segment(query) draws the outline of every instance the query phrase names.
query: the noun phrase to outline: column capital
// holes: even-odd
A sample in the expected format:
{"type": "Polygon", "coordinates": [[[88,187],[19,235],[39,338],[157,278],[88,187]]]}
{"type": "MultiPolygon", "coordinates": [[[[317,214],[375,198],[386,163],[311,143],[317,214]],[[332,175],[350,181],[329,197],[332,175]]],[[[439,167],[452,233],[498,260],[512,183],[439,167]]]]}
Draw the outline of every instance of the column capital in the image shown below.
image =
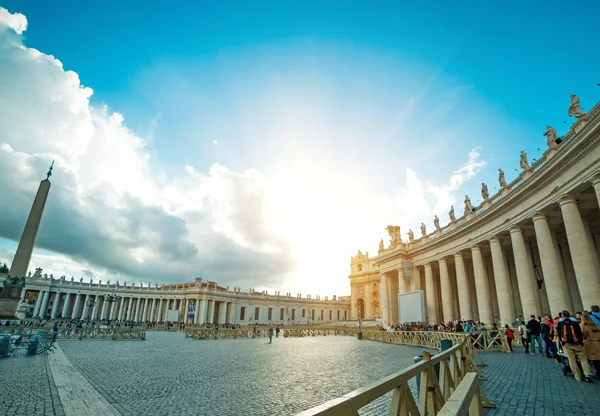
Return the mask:
{"type": "Polygon", "coordinates": [[[445,258],[443,257],[437,261],[439,262],[437,263],[441,263],[445,264],[447,263],[445,258]]]}
{"type": "Polygon", "coordinates": [[[475,245],[471,247],[471,251],[481,251],[481,247],[477,245],[475,245]]]}
{"type": "Polygon", "coordinates": [[[600,172],[596,172],[594,177],[592,177],[591,182],[593,186],[595,186],[600,185],[600,172]]]}
{"type": "Polygon", "coordinates": [[[499,243],[500,241],[498,237],[496,236],[492,236],[489,240],[490,243],[494,242],[494,243],[498,242],[499,243]]]}
{"type": "Polygon", "coordinates": [[[512,235],[512,233],[517,233],[522,234],[522,230],[521,227],[515,224],[513,225],[512,225],[509,231],[512,235]]]}
{"type": "Polygon", "coordinates": [[[564,205],[572,203],[576,203],[576,201],[571,195],[565,194],[564,196],[563,194],[559,200],[559,205],[562,207],[564,205]]]}
{"type": "Polygon", "coordinates": [[[540,212],[536,212],[532,217],[532,219],[535,223],[535,221],[546,220],[547,222],[547,216],[540,212]]]}
{"type": "Polygon", "coordinates": [[[463,255],[462,252],[458,251],[460,252],[458,252],[453,255],[455,259],[458,258],[462,258],[463,255]]]}

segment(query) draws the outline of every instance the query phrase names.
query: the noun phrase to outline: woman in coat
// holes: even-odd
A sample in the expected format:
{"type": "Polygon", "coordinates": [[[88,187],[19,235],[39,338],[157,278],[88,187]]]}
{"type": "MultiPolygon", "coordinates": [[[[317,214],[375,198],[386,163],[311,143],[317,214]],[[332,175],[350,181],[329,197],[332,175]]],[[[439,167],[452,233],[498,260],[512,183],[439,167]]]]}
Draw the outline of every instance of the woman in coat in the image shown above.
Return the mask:
{"type": "Polygon", "coordinates": [[[581,324],[584,346],[588,360],[592,361],[596,371],[596,378],[600,378],[600,327],[594,323],[588,314],[584,314],[581,324]]]}

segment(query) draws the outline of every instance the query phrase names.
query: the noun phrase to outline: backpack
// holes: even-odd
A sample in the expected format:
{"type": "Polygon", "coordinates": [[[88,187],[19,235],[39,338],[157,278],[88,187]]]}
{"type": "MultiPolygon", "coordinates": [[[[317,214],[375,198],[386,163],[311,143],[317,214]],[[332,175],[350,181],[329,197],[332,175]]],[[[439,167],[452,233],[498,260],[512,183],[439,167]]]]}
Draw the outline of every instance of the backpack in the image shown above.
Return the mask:
{"type": "Polygon", "coordinates": [[[566,318],[563,322],[561,337],[561,342],[568,344],[577,344],[582,341],[578,338],[576,334],[575,327],[572,321],[566,318]]]}
{"type": "Polygon", "coordinates": [[[508,338],[512,340],[513,339],[515,339],[515,336],[513,331],[512,330],[508,330],[508,338]]]}

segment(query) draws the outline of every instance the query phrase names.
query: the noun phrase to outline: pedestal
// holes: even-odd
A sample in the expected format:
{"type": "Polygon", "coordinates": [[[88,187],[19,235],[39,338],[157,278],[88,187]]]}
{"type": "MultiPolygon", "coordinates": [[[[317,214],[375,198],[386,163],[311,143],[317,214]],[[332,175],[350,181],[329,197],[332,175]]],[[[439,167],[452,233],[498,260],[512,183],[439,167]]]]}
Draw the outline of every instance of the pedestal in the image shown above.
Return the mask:
{"type": "Polygon", "coordinates": [[[505,197],[511,190],[512,189],[508,186],[502,187],[500,192],[502,197],[505,197]]]}
{"type": "Polygon", "coordinates": [[[16,315],[18,304],[19,304],[22,287],[21,285],[15,285],[5,284],[0,295],[0,319],[14,319],[16,315]]]}

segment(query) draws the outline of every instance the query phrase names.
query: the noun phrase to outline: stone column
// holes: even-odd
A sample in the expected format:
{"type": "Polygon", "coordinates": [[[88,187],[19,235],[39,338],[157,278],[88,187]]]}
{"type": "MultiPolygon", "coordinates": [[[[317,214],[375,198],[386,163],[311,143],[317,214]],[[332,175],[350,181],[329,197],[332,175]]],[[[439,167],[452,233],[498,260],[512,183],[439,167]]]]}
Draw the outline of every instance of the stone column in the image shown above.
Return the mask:
{"type": "Polygon", "coordinates": [[[439,323],[439,318],[437,310],[437,301],[436,296],[437,292],[434,281],[432,268],[430,263],[426,263],[424,267],[425,271],[425,278],[427,301],[427,316],[428,322],[433,323],[439,323]]]}
{"type": "Polygon", "coordinates": [[[584,310],[584,309],[579,289],[569,248],[567,243],[560,243],[559,247],[561,252],[566,275],[568,288],[570,293],[574,311],[580,311],[584,310]]]}
{"type": "Polygon", "coordinates": [[[62,317],[63,318],[70,319],[72,314],[68,312],[71,306],[71,297],[72,297],[70,293],[66,293],[65,295],[65,299],[61,315],[62,317]]]}
{"type": "Polygon", "coordinates": [[[573,264],[584,308],[598,303],[600,296],[600,283],[599,278],[596,273],[596,268],[592,254],[592,248],[589,244],[583,223],[583,221],[575,200],[570,197],[565,197],[560,200],[560,206],[562,213],[573,264]]]}
{"type": "Polygon", "coordinates": [[[72,318],[75,319],[80,319],[81,317],[79,313],[79,311],[81,307],[81,303],[83,298],[83,294],[75,294],[75,301],[72,313],[72,318]]]}
{"type": "MultiPolygon", "coordinates": [[[[108,316],[110,320],[114,320],[117,319],[117,307],[118,299],[117,301],[110,303],[110,312],[108,315],[108,316]]],[[[104,316],[103,318],[105,318],[104,316]]]]}
{"type": "Polygon", "coordinates": [[[41,308],[41,304],[43,299],[43,294],[44,292],[40,290],[37,297],[33,312],[33,318],[35,318],[39,316],[39,312],[41,308]]]}
{"type": "Polygon", "coordinates": [[[119,303],[120,303],[118,311],[118,320],[122,321],[125,315],[125,309],[126,297],[122,297],[119,303]]]}
{"type": "Polygon", "coordinates": [[[462,254],[459,252],[454,255],[456,271],[458,291],[459,295],[460,319],[469,320],[473,319],[471,297],[468,278],[462,254]]]}
{"type": "Polygon", "coordinates": [[[55,298],[51,312],[51,319],[56,319],[57,317],[60,301],[61,294],[62,293],[58,292],[55,294],[55,298]]]}
{"type": "Polygon", "coordinates": [[[162,299],[159,299],[158,302],[158,310],[156,320],[158,322],[162,322],[162,307],[163,303],[162,299]]]}
{"type": "Polygon", "coordinates": [[[600,206],[600,174],[592,179],[592,184],[594,188],[598,203],[600,206]]]}
{"type": "Polygon", "coordinates": [[[40,317],[43,319],[45,319],[47,312],[48,305],[49,301],[50,293],[49,291],[45,291],[44,293],[44,297],[41,305],[41,309],[39,313],[40,317]]]}
{"type": "Polygon", "coordinates": [[[220,324],[224,324],[225,322],[225,306],[226,306],[225,302],[221,301],[218,306],[218,316],[217,323],[220,324]]]}
{"type": "Polygon", "coordinates": [[[497,324],[500,319],[500,315],[499,310],[497,293],[494,272],[493,264],[491,256],[487,257],[487,255],[484,259],[484,265],[488,279],[490,298],[491,303],[492,307],[493,317],[493,322],[497,324]]]}
{"type": "Polygon", "coordinates": [[[541,263],[545,283],[547,287],[547,292],[550,311],[553,317],[557,316],[563,310],[572,310],[572,304],[569,299],[569,294],[567,286],[563,282],[559,267],[559,257],[560,253],[556,250],[556,244],[552,236],[547,219],[544,215],[539,213],[533,216],[533,220],[541,263]]]}
{"type": "Polygon", "coordinates": [[[97,318],[97,311],[99,304],[99,296],[95,295],[97,296],[94,296],[94,305],[92,310],[91,319],[92,320],[96,320],[97,318]]]}
{"type": "Polygon", "coordinates": [[[479,313],[480,321],[489,326],[493,321],[493,313],[489,290],[489,283],[480,247],[475,246],[471,248],[473,260],[473,265],[479,313]]]}
{"type": "Polygon", "coordinates": [[[190,299],[188,298],[186,298],[185,305],[184,315],[183,318],[185,323],[187,324],[188,322],[188,315],[190,299]]]}
{"type": "Polygon", "coordinates": [[[144,299],[142,317],[142,321],[146,321],[147,319],[148,307],[148,303],[149,299],[147,298],[144,299]]]}
{"type": "Polygon", "coordinates": [[[386,327],[390,323],[389,316],[388,296],[387,291],[388,291],[387,284],[387,278],[384,272],[380,276],[380,307],[382,319],[386,327]]]}
{"type": "Polygon", "coordinates": [[[524,318],[523,308],[522,305],[521,300],[517,278],[516,269],[514,260],[514,256],[509,259],[507,256],[506,260],[511,281],[512,292],[515,306],[515,311],[520,321],[524,318]]]}
{"type": "Polygon", "coordinates": [[[406,280],[402,269],[398,269],[397,271],[398,275],[398,293],[400,294],[408,292],[410,289],[407,284],[408,283],[406,280]]]}
{"type": "Polygon", "coordinates": [[[446,260],[443,258],[438,261],[440,270],[441,295],[442,299],[442,313],[444,322],[454,321],[455,317],[453,301],[452,296],[452,287],[449,274],[446,260]]]}
{"type": "Polygon", "coordinates": [[[88,312],[89,308],[88,304],[90,300],[90,295],[88,294],[89,295],[85,295],[84,304],[81,319],[88,319],[88,312]]]}
{"type": "Polygon", "coordinates": [[[106,297],[102,296],[102,305],[99,319],[101,320],[105,320],[107,317],[108,312],[107,311],[109,302],[107,302],[106,297]]]}
{"type": "MultiPolygon", "coordinates": [[[[214,324],[215,322],[215,313],[216,305],[214,300],[209,300],[209,306],[208,304],[209,312],[208,311],[209,319],[209,323],[214,324]]],[[[265,307],[260,309],[264,310],[263,311],[263,316],[267,308],[265,307]]],[[[261,321],[262,322],[263,322],[262,318],[261,321]]]]}
{"type": "Polygon", "coordinates": [[[132,318],[133,301],[133,297],[129,297],[129,300],[126,315],[126,320],[131,322],[132,318]]]}
{"type": "Polygon", "coordinates": [[[411,291],[421,290],[421,279],[420,270],[418,267],[414,266],[412,268],[411,287],[411,291]]]}
{"type": "Polygon", "coordinates": [[[533,283],[533,287],[536,288],[536,302],[538,302],[539,308],[543,313],[547,312],[549,313],[550,309],[545,288],[543,282],[540,288],[538,281],[539,274],[543,281],[543,271],[541,268],[541,262],[539,259],[539,255],[536,259],[537,250],[534,250],[532,240],[526,242],[527,256],[530,270],[530,274],[533,283]]]}
{"type": "Polygon", "coordinates": [[[520,295],[524,317],[528,317],[532,314],[539,316],[542,312],[536,298],[537,287],[534,286],[528,262],[528,257],[522,232],[520,228],[516,226],[510,229],[511,242],[513,249],[515,265],[520,295]]]}
{"type": "Polygon", "coordinates": [[[510,278],[503,251],[500,241],[496,237],[492,237],[490,240],[491,253],[498,300],[499,311],[502,324],[511,324],[516,316],[515,308],[510,278]]]}
{"type": "MultiPolygon", "coordinates": [[[[206,313],[207,303],[206,299],[204,298],[200,299],[200,297],[197,302],[196,309],[196,316],[198,321],[196,322],[199,324],[203,324],[207,319],[206,313]]],[[[250,308],[248,308],[248,312],[251,313],[250,308]]]]}

